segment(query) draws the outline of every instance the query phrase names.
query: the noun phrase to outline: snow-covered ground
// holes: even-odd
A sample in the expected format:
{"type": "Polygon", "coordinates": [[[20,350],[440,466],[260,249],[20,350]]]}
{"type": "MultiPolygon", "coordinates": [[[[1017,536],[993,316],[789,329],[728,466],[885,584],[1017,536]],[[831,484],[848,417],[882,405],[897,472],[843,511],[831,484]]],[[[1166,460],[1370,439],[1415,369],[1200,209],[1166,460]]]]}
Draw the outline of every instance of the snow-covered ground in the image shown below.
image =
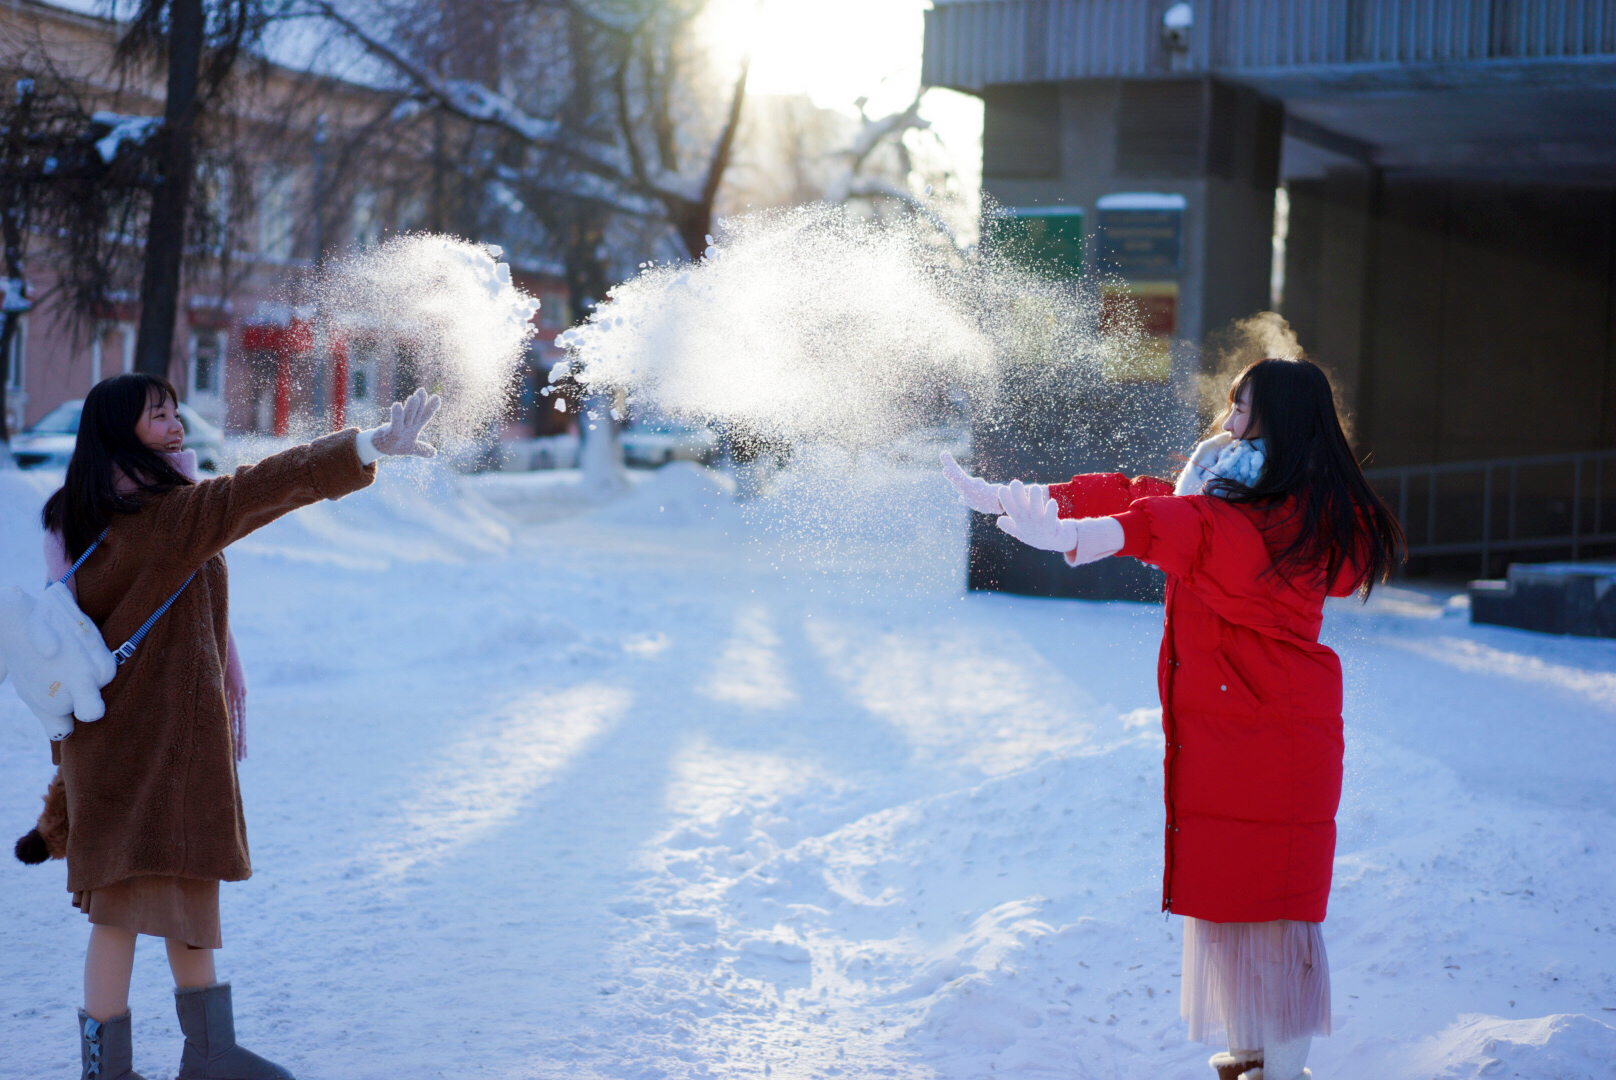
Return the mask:
{"type": "MultiPolygon", "coordinates": [[[[221,975],[234,981],[241,1039],[306,1078],[1062,1077],[1209,1080],[1208,1048],[1186,1043],[1177,1015],[1180,921],[1159,914],[1160,737],[1153,679],[1159,609],[962,593],[964,514],[929,470],[824,478],[739,507],[710,473],[674,465],[607,508],[590,510],[567,473],[456,479],[410,463],[388,462],[376,489],[294,515],[231,549],[232,615],[250,676],[251,758],[241,767],[256,876],[224,888],[221,975]]],[[[1616,644],[1472,626],[1439,596],[1389,589],[1367,608],[1335,604],[1325,625],[1348,670],[1348,773],[1330,921],[1336,1035],[1314,1044],[1318,1080],[1616,1076],[1616,871],[1616,644]]],[[[27,867],[0,859],[0,1078],[69,1077],[78,1066],[73,1024],[86,924],[67,902],[63,864],[27,867]]],[[[37,722],[9,691],[0,692],[0,825],[8,838],[30,827],[52,767],[37,722]]],[[[136,1066],[151,1080],[173,1076],[180,1047],[162,950],[148,942],[138,954],[134,998],[136,1066]]],[[[42,573],[33,514],[53,477],[0,472],[0,577],[36,587],[42,573]]]]}

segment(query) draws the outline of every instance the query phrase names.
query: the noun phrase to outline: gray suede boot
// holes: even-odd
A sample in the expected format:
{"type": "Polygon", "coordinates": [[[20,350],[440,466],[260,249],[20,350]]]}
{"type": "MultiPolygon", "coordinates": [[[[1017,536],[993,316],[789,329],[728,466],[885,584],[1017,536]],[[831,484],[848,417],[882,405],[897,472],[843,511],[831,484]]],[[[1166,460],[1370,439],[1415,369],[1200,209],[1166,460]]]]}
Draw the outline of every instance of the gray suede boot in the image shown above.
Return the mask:
{"type": "Polygon", "coordinates": [[[129,1013],[104,1021],[96,1021],[81,1009],[78,1013],[79,1029],[81,1040],[81,1080],[144,1080],[132,1070],[131,1017],[129,1013]]]}
{"type": "Polygon", "coordinates": [[[176,1008],[185,1043],[177,1080],[294,1080],[291,1074],[281,1067],[238,1046],[235,1037],[230,984],[218,983],[207,987],[175,990],[176,1008]]]}

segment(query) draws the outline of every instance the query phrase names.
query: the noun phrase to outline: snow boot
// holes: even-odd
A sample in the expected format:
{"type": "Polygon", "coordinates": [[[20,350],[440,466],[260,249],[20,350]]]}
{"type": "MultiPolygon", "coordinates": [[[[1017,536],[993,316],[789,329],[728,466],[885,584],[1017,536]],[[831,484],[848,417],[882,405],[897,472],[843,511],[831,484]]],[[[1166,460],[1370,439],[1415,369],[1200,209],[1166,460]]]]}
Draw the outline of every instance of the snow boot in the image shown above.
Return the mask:
{"type": "Polygon", "coordinates": [[[218,983],[207,987],[175,990],[177,1014],[185,1040],[181,1063],[175,1080],[294,1080],[290,1072],[236,1044],[230,983],[218,983]]]}
{"type": "Polygon", "coordinates": [[[1261,1067],[1247,1070],[1242,1076],[1242,1080],[1311,1080],[1311,1072],[1303,1067],[1308,1055],[1312,1040],[1311,1036],[1303,1036],[1292,1040],[1268,1044],[1263,1047],[1261,1067]]]}
{"type": "Polygon", "coordinates": [[[132,1070],[131,1015],[127,1012],[121,1016],[105,1021],[96,1021],[81,1009],[78,1014],[81,1043],[81,1080],[144,1080],[132,1070]]]}
{"type": "Polygon", "coordinates": [[[1209,1064],[1218,1074],[1218,1080],[1239,1080],[1242,1073],[1259,1066],[1262,1060],[1260,1051],[1232,1050],[1215,1054],[1209,1060],[1209,1064]]]}

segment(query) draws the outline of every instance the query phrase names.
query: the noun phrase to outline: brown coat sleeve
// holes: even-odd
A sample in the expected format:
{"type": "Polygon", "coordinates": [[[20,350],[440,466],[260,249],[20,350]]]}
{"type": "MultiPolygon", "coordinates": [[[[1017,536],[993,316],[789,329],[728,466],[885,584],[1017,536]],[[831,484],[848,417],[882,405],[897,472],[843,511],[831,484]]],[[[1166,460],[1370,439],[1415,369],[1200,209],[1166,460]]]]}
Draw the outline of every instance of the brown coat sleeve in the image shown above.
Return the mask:
{"type": "Polygon", "coordinates": [[[375,465],[360,465],[355,444],[357,429],[348,429],[281,452],[252,465],[240,466],[232,475],[217,477],[167,493],[148,506],[157,535],[164,537],[165,563],[183,568],[186,575],[222,551],[225,547],[297,508],[328,498],[337,498],[369,485],[375,476],[375,465]]]}

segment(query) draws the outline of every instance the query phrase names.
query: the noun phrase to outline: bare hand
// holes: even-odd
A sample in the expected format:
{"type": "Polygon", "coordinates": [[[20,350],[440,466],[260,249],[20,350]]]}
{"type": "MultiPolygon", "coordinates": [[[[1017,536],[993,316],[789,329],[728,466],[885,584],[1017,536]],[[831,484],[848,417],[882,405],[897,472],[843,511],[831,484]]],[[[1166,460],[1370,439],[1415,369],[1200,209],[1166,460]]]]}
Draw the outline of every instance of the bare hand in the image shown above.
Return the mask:
{"type": "Polygon", "coordinates": [[[425,389],[418,389],[404,402],[393,402],[390,421],[377,430],[372,438],[372,444],[376,450],[386,455],[432,457],[438,453],[433,445],[420,441],[418,436],[439,409],[442,400],[436,395],[428,395],[425,389]]]}

